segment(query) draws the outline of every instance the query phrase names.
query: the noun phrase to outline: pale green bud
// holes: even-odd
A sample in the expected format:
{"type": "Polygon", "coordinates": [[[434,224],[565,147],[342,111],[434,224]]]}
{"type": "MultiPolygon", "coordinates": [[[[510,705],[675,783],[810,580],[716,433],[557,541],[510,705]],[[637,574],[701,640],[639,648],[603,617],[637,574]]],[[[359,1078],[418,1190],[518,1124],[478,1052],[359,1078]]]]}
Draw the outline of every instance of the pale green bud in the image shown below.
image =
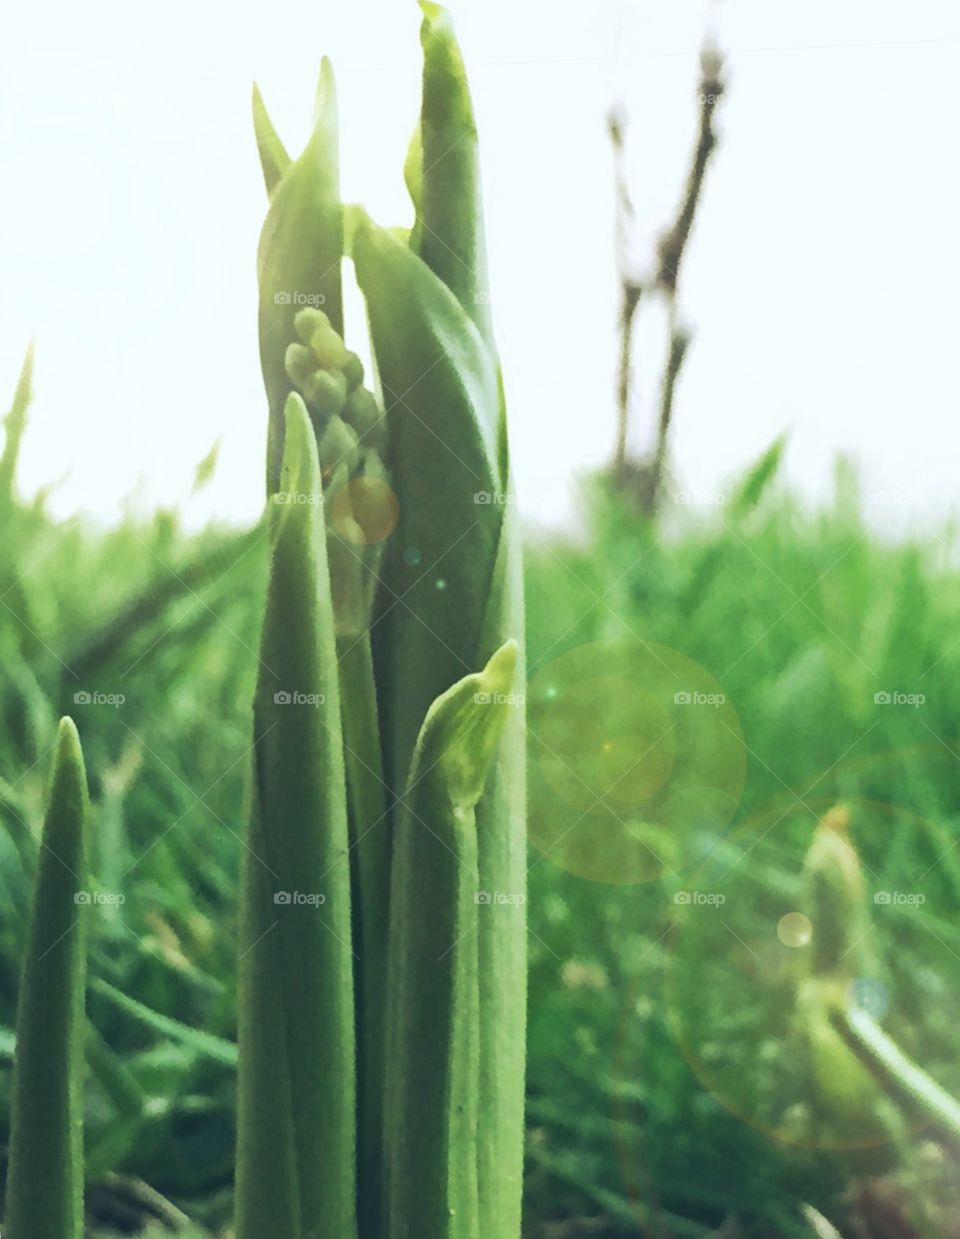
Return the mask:
{"type": "Polygon", "coordinates": [[[315,359],[310,349],[303,344],[293,343],[287,347],[285,354],[285,368],[287,376],[300,390],[304,389],[317,368],[315,359]]]}
{"type": "Polygon", "coordinates": [[[317,325],[310,339],[310,345],[318,365],[327,371],[341,371],[350,356],[341,336],[327,323],[317,325]]]}
{"type": "Polygon", "coordinates": [[[343,410],[343,417],[356,431],[363,440],[383,419],[375,397],[365,388],[359,387],[349,395],[343,410]]]}
{"type": "Polygon", "coordinates": [[[324,312],[314,307],[305,307],[296,314],[294,321],[295,330],[302,341],[306,344],[310,343],[315,332],[322,327],[330,327],[330,320],[324,312]]]}
{"type": "Polygon", "coordinates": [[[364,375],[364,369],[362,361],[355,353],[348,351],[346,359],[341,367],[348,386],[348,390],[352,392],[362,384],[364,375]]]}
{"type": "Polygon", "coordinates": [[[343,463],[351,474],[359,462],[359,450],[356,432],[337,415],[330,419],[319,440],[318,449],[321,468],[325,471],[334,470],[343,463]]]}
{"type": "Polygon", "coordinates": [[[333,373],[323,370],[313,372],[303,387],[303,393],[313,412],[322,419],[338,416],[343,409],[346,398],[346,381],[339,372],[333,373]]]}

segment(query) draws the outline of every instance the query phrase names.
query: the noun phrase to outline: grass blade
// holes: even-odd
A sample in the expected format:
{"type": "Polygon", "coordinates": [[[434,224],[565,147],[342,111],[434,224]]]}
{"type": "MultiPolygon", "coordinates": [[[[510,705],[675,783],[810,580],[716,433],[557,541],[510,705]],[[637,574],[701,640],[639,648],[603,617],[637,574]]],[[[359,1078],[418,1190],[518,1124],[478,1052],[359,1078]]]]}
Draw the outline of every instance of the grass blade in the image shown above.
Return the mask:
{"type": "Polygon", "coordinates": [[[10,1239],[83,1239],[83,1135],[82,1082],[84,1054],[85,908],[75,897],[86,888],[86,851],[87,786],[80,741],[71,719],[61,720],[53,782],[43,833],[19,1000],[4,1234],[10,1239]]]}

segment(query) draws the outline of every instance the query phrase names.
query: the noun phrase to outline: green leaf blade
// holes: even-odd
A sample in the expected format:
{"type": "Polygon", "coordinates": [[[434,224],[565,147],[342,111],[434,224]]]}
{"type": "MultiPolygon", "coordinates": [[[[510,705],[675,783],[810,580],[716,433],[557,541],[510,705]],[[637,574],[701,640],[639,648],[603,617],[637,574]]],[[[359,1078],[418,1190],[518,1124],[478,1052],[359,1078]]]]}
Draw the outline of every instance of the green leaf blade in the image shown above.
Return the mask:
{"type": "Polygon", "coordinates": [[[259,88],[254,84],[252,101],[255,136],[267,193],[271,196],[292,161],[273,125],[268,113],[259,88]]]}
{"type": "Polygon", "coordinates": [[[417,235],[420,256],[444,282],[476,324],[487,346],[493,349],[476,124],[465,69],[449,13],[440,5],[423,1],[421,35],[424,63],[420,140],[420,163],[415,182],[419,188],[417,235]]]}
{"type": "Polygon", "coordinates": [[[87,778],[79,738],[72,719],[61,720],[52,787],[44,825],[19,1002],[4,1233],[14,1239],[83,1239],[83,1127],[82,1086],[84,1051],[85,926],[87,874],[87,778]]]}
{"type": "Polygon", "coordinates": [[[285,352],[295,338],[294,317],[308,303],[322,308],[339,334],[343,333],[341,262],[343,254],[343,215],[339,186],[339,160],[336,88],[331,65],[324,59],[318,89],[315,127],[303,154],[286,168],[273,191],[258,250],[260,358],[269,407],[268,454],[268,494],[277,489],[283,453],[284,405],[292,386],[285,371],[285,352]]]}
{"type": "Polygon", "coordinates": [[[467,675],[432,704],[424,722],[397,826],[392,885],[387,1041],[392,1051],[387,1066],[385,1153],[388,1239],[480,1239],[481,1231],[476,1135],[480,1121],[480,990],[478,932],[480,892],[475,808],[500,748],[517,648],[509,643],[495,654],[482,673],[467,675]]]}
{"type": "Polygon", "coordinates": [[[373,643],[382,714],[388,783],[399,792],[407,775],[416,737],[430,703],[492,651],[479,650],[483,618],[498,551],[504,508],[497,464],[496,432],[499,407],[496,367],[469,319],[444,285],[404,244],[363,217],[354,229],[353,254],[359,283],[365,298],[389,428],[389,469],[399,506],[399,522],[385,551],[373,643]]]}
{"type": "Polygon", "coordinates": [[[322,494],[316,445],[306,408],[295,394],[286,405],[286,443],[281,495],[287,500],[274,506],[273,557],[261,649],[261,666],[254,711],[255,768],[251,825],[245,862],[241,970],[237,1239],[276,1233],[295,1239],[346,1239],[355,1234],[356,1073],[349,847],[334,629],[320,502],[322,494]]]}

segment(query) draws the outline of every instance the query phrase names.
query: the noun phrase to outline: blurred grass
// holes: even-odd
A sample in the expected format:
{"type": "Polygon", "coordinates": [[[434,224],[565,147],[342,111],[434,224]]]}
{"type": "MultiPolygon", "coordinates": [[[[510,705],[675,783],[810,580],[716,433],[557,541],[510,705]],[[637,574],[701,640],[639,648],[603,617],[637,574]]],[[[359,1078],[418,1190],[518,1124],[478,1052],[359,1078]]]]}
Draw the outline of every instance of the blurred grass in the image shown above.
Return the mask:
{"type": "MultiPolygon", "coordinates": [[[[924,892],[925,904],[880,907],[857,965],[890,1005],[885,1026],[940,1084],[960,1094],[955,1032],[960,978],[958,732],[960,725],[960,575],[954,529],[893,544],[864,525],[851,472],[840,470],[833,502],[812,512],[776,484],[777,450],[731,490],[731,502],[708,511],[670,503],[657,526],[639,519],[597,482],[587,486],[583,537],[528,535],[527,584],[531,693],[569,651],[597,642],[655,642],[693,660],[716,680],[743,726],[747,779],[732,822],[710,821],[694,849],[618,801],[614,813],[589,818],[598,833],[633,828],[665,863],[639,886],[592,882],[531,851],[527,1227],[529,1236],[799,1236],[813,1233],[803,1207],[812,1206],[846,1232],[867,1234],[877,1193],[904,1234],[949,1235],[958,1186],[949,1147],[902,1115],[878,1114],[885,1138],[869,1148],[855,1117],[843,1112],[816,1126],[789,1011],[792,979],[777,951],[778,916],[802,906],[800,871],[815,819],[839,798],[853,806],[852,829],[873,891],[924,892]],[[678,889],[724,892],[725,905],[703,914],[674,902],[678,889]],[[876,692],[925,694],[923,706],[875,704],[876,692]]],[[[43,503],[6,502],[0,512],[5,556],[0,578],[0,998],[0,1123],[6,1124],[15,991],[45,786],[59,712],[76,717],[91,770],[97,888],[115,900],[98,908],[91,960],[88,1151],[95,1220],[122,1233],[183,1214],[215,1233],[229,1218],[233,1125],[236,906],[266,545],[262,529],[188,534],[174,511],[108,528],[52,520],[43,503]],[[120,704],[74,701],[82,693],[124,697],[120,704]]],[[[532,823],[571,810],[548,779],[533,778],[532,823]]]]}

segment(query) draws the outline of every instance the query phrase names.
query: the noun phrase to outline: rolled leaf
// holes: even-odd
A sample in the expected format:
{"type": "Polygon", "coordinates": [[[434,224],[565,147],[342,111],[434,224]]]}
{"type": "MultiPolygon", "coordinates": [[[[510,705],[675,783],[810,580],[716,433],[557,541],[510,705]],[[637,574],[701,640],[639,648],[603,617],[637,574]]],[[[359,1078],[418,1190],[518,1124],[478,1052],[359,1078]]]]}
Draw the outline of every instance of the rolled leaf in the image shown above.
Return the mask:
{"type": "Polygon", "coordinates": [[[423,1],[421,36],[424,58],[422,105],[419,133],[420,167],[417,176],[413,167],[408,169],[408,185],[412,175],[419,187],[416,234],[419,254],[454,294],[478,328],[489,349],[493,347],[476,125],[464,65],[449,13],[440,5],[423,1]]]}
{"type": "Polygon", "coordinates": [[[399,505],[399,522],[384,556],[373,638],[388,783],[402,790],[419,730],[431,701],[493,652],[478,649],[497,558],[504,512],[497,462],[498,382],[496,367],[470,319],[440,279],[400,241],[364,216],[354,216],[353,254],[358,281],[365,297],[389,430],[388,462],[399,505]]]}
{"type": "Polygon", "coordinates": [[[19,999],[4,1233],[10,1239],[83,1239],[83,1119],[82,1100],[85,1026],[84,995],[86,963],[84,922],[87,909],[86,775],[79,738],[73,721],[61,720],[52,788],[43,830],[19,999]]]}
{"type": "Polygon", "coordinates": [[[409,784],[399,810],[394,853],[391,913],[385,1154],[388,1239],[477,1239],[481,1234],[479,1193],[489,1185],[479,1184],[475,1147],[476,1130],[486,1120],[480,1109],[479,1051],[480,1022],[479,923],[484,913],[503,916],[505,909],[485,908],[479,881],[476,807],[500,746],[517,653],[512,642],[496,653],[482,673],[466,676],[431,705],[418,741],[409,784]]]}
{"type": "Polygon", "coordinates": [[[324,309],[337,332],[343,333],[341,298],[342,210],[339,195],[339,166],[336,94],[332,66],[324,59],[317,92],[315,128],[303,153],[283,171],[273,190],[258,249],[260,355],[270,414],[268,434],[268,494],[277,489],[283,452],[284,404],[292,387],[285,369],[285,352],[295,336],[294,317],[306,304],[324,309]]]}
{"type": "Polygon", "coordinates": [[[254,712],[254,773],[251,824],[245,858],[240,973],[237,1239],[277,1235],[289,1239],[348,1239],[355,1234],[355,1047],[350,872],[336,649],[321,512],[322,492],[316,444],[305,405],[296,394],[286,404],[286,441],[280,502],[273,505],[272,560],[254,712]]]}

